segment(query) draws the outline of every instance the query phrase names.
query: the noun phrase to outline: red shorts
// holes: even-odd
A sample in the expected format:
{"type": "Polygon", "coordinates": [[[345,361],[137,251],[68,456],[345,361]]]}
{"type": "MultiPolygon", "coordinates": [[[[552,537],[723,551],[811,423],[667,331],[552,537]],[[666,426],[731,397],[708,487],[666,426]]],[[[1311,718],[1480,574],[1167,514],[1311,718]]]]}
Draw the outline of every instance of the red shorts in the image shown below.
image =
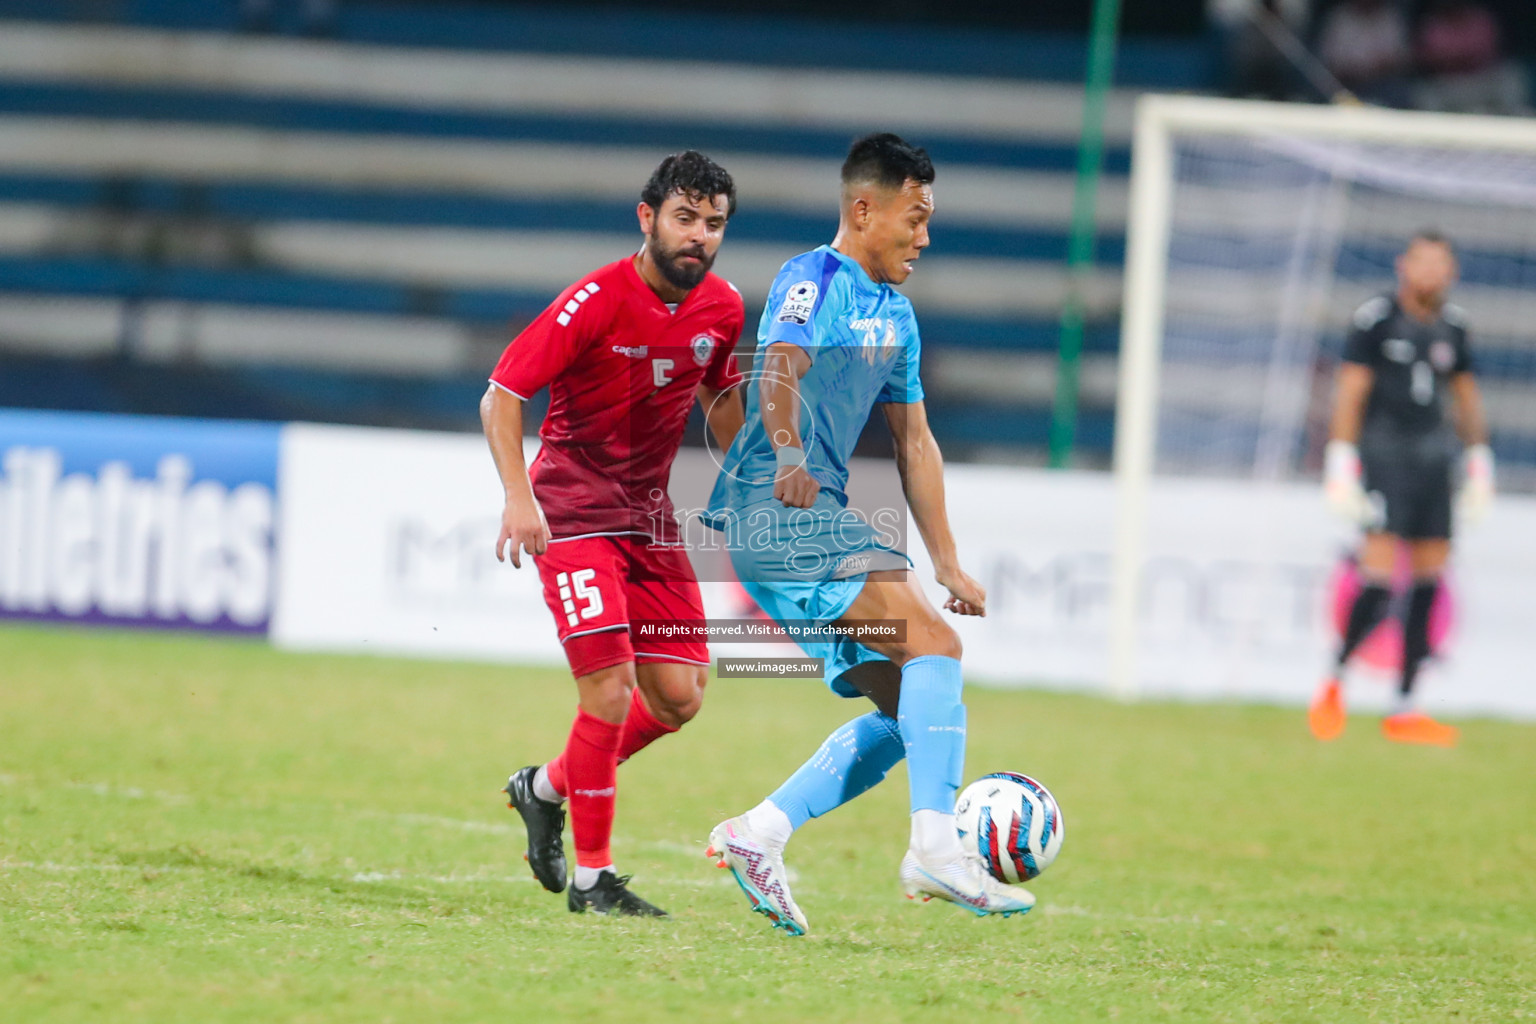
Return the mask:
{"type": "Polygon", "coordinates": [[[631,621],[701,622],[705,617],[700,591],[685,548],[657,545],[641,534],[554,539],[535,561],[542,582],[545,600],[555,619],[573,674],[579,677],[622,662],[668,662],[709,665],[708,644],[692,638],[644,642],[638,650],[631,641],[631,621]]]}

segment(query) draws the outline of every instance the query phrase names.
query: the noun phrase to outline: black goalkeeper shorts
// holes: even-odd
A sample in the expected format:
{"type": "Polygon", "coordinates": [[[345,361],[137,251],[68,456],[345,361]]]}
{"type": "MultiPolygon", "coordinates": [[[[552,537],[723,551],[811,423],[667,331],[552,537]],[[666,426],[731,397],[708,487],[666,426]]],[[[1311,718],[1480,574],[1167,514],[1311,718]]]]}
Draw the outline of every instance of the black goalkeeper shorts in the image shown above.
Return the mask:
{"type": "Polygon", "coordinates": [[[1438,431],[1429,435],[1381,435],[1361,440],[1360,450],[1363,470],[1363,484],[1374,512],[1366,528],[1372,532],[1383,532],[1411,540],[1450,539],[1452,529],[1453,477],[1460,452],[1455,440],[1438,431]]]}

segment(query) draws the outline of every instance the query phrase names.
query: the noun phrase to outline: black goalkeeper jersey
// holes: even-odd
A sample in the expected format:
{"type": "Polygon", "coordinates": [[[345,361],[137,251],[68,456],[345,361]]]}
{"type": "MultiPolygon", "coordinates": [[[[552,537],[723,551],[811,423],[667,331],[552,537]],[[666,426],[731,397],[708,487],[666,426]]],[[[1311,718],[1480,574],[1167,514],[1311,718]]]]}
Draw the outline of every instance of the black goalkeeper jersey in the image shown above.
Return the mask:
{"type": "Polygon", "coordinates": [[[1343,353],[1345,361],[1369,366],[1374,372],[1374,382],[1364,416],[1362,435],[1423,435],[1450,428],[1445,406],[1449,379],[1473,368],[1464,313],[1457,307],[1447,303],[1433,321],[1423,322],[1404,311],[1392,294],[1369,299],[1357,310],[1343,353]]]}

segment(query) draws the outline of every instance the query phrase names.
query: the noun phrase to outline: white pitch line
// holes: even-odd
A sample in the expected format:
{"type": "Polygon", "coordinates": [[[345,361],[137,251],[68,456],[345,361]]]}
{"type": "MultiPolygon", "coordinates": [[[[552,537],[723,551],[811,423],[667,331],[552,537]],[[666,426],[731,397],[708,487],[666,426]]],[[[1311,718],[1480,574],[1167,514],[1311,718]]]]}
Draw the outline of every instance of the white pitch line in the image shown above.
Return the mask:
{"type": "Polygon", "coordinates": [[[350,812],[359,817],[394,821],[398,823],[447,830],[508,835],[517,834],[521,831],[509,825],[412,813],[389,813],[365,810],[350,812]]]}
{"type": "Polygon", "coordinates": [[[1076,916],[1100,920],[1148,924],[1165,924],[1226,927],[1227,921],[1220,919],[1207,919],[1196,916],[1158,916],[1110,913],[1093,910],[1085,907],[1067,904],[1047,904],[1038,907],[1039,912],[1048,916],[1076,916]]]}
{"type": "MultiPolygon", "coordinates": [[[[357,884],[375,884],[397,882],[416,884],[472,885],[476,884],[517,885],[531,884],[537,881],[532,875],[438,874],[373,870],[355,872],[345,879],[357,884]]],[[[53,874],[83,873],[198,872],[219,872],[221,868],[196,865],[168,865],[164,866],[104,863],[67,863],[0,860],[0,872],[29,871],[53,874]]],[[[1226,920],[1177,915],[1165,916],[1107,913],[1076,905],[1047,903],[1037,907],[1035,912],[1047,916],[1068,916],[1131,924],[1224,927],[1228,925],[1226,920]]],[[[730,886],[735,883],[727,872],[714,875],[686,876],[647,876],[647,883],[661,886],[699,889],[730,886]]]]}
{"type": "Polygon", "coordinates": [[[100,796],[115,799],[151,799],[173,805],[190,803],[192,798],[184,794],[173,793],[161,790],[147,790],[137,787],[122,787],[101,783],[65,782],[65,788],[82,789],[100,796]]]}
{"type": "Polygon", "coordinates": [[[703,858],[706,844],[702,842],[692,843],[686,841],[664,840],[638,840],[630,837],[615,835],[612,841],[613,845],[677,854],[689,857],[703,858]]]}
{"type": "MultiPolygon", "coordinates": [[[[178,872],[219,873],[225,869],[219,867],[196,865],[170,865],[164,866],[133,864],[95,863],[72,863],[0,860],[0,872],[27,871],[54,874],[77,873],[105,873],[110,874],[151,872],[155,873],[178,872]]],[[[532,875],[434,874],[395,871],[359,871],[349,876],[352,883],[367,884],[393,882],[447,884],[506,884],[519,885],[538,882],[532,875]]],[[[702,876],[698,878],[652,877],[647,880],[657,884],[698,888],[729,881],[702,876]]],[[[315,877],[334,877],[322,873],[315,877]]]]}
{"type": "Polygon", "coordinates": [[[37,862],[0,860],[0,871],[29,870],[50,873],[99,873],[152,872],[158,873],[202,870],[196,867],[188,865],[166,865],[95,863],[72,864],[49,861],[37,862]]]}
{"type": "MultiPolygon", "coordinates": [[[[369,810],[350,810],[345,812],[357,817],[394,821],[408,825],[504,835],[516,834],[520,831],[510,825],[411,813],[392,813],[369,810]]],[[[62,788],[80,790],[105,798],[139,800],[150,799],[173,805],[190,804],[194,798],[188,795],[160,790],[148,790],[135,786],[117,786],[99,782],[66,781],[59,784],[62,788]]],[[[0,781],[8,784],[22,781],[19,776],[0,776],[0,781]]],[[[295,807],[294,803],[277,806],[295,807]]]]}
{"type": "Polygon", "coordinates": [[[350,880],[356,883],[371,883],[401,881],[428,881],[438,883],[484,883],[515,884],[532,883],[538,880],[531,876],[510,876],[462,875],[454,874],[440,875],[408,873],[397,871],[366,871],[353,874],[350,880]]]}

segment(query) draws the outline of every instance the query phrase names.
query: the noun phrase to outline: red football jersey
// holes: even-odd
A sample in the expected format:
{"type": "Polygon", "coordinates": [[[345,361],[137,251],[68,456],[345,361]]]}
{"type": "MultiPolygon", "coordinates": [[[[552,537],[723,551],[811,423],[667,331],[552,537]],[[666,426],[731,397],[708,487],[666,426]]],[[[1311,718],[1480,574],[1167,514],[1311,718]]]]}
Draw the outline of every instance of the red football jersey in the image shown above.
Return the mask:
{"type": "Polygon", "coordinates": [[[509,344],[489,380],[526,401],[547,384],[552,400],[540,431],[543,447],[530,468],[530,478],[554,538],[602,534],[643,533],[662,543],[675,543],[678,537],[667,483],[697,388],[701,383],[722,391],[740,382],[732,356],[744,323],[744,303],[733,285],[711,273],[672,311],[641,278],[629,256],[577,280],[509,344]]]}

